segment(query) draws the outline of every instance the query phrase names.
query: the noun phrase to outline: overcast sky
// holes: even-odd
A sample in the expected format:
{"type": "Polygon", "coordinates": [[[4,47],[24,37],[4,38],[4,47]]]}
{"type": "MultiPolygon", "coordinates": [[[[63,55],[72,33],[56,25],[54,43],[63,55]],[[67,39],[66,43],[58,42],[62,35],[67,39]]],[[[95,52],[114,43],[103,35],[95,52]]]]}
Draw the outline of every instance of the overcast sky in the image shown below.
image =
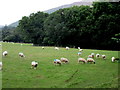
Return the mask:
{"type": "Polygon", "coordinates": [[[38,11],[42,11],[57,7],[62,5],[69,4],[75,2],[80,1],[82,0],[0,0],[0,25],[8,25],[21,19],[23,15],[24,16],[28,16],[32,13],[36,13],[38,11]]]}

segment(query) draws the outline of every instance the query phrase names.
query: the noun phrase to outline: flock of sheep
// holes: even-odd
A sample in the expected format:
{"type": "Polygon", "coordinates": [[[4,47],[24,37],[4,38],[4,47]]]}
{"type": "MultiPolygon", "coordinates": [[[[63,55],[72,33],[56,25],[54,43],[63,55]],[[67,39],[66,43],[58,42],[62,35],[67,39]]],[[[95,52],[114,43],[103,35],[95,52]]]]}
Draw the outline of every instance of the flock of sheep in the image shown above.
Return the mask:
{"type": "MultiPolygon", "coordinates": [[[[91,63],[95,64],[95,59],[94,61],[95,56],[97,58],[103,58],[105,60],[106,59],[106,55],[101,55],[97,53],[96,55],[93,53],[90,54],[90,56],[89,54],[87,59],[83,58],[78,58],[78,63],[80,63],[80,62],[85,64],[86,63],[90,63],[93,64],[91,63]]],[[[69,63],[69,60],[66,58],[63,57],[59,59],[54,59],[53,63],[56,65],[60,65],[61,67],[62,63],[66,63],[65,64],[69,63]]],[[[38,65],[38,62],[36,61],[32,61],[31,64],[31,68],[36,69],[38,65]]],[[[78,55],[79,57],[82,53],[83,51],[84,50],[79,48],[81,47],[78,47],[79,53],[78,51],[78,55]]],[[[112,59],[111,57],[112,62],[119,61],[119,58],[112,57],[112,59]]],[[[8,52],[6,51],[5,50],[2,54],[4,57],[8,55],[8,52]]],[[[21,51],[18,55],[23,58],[24,57],[26,56],[24,55],[21,51]]],[[[0,70],[2,70],[2,62],[0,62],[0,70]]],[[[59,48],[57,47],[53,48],[56,50],[59,50],[59,48]]],[[[71,48],[67,47],[66,46],[66,50],[69,50],[71,48]]],[[[42,47],[42,49],[45,49],[45,47],[42,47]]]]}

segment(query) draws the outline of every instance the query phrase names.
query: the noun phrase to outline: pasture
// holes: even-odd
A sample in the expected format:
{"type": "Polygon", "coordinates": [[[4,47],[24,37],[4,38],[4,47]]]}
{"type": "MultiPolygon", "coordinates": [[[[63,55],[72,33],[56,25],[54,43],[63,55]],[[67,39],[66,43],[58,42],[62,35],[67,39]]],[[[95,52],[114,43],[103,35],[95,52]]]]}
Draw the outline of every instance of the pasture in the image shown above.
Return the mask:
{"type": "Polygon", "coordinates": [[[33,46],[30,44],[23,44],[21,47],[21,44],[17,43],[14,44],[10,43],[2,43],[2,51],[8,50],[8,56],[4,57],[2,57],[3,66],[2,75],[2,88],[118,88],[118,62],[112,63],[111,60],[111,56],[118,57],[118,51],[97,50],[83,49],[83,52],[81,56],[77,56],[78,50],[79,49],[71,48],[69,50],[65,50],[65,48],[60,48],[60,50],[55,50],[54,47],[45,47],[45,49],[41,49],[43,48],[37,46],[33,46]],[[106,54],[106,61],[101,58],[96,59],[95,57],[96,64],[79,64],[77,63],[78,57],[82,57],[86,59],[89,54],[93,53],[106,54]],[[53,64],[53,60],[56,59],[61,59],[59,58],[64,57],[69,59],[70,63],[68,64],[63,64],[60,66],[56,66],[53,64]],[[31,69],[31,62],[35,60],[39,62],[37,69],[31,69]],[[25,54],[25,58],[20,58],[18,55],[19,52],[23,52],[25,54]]]}

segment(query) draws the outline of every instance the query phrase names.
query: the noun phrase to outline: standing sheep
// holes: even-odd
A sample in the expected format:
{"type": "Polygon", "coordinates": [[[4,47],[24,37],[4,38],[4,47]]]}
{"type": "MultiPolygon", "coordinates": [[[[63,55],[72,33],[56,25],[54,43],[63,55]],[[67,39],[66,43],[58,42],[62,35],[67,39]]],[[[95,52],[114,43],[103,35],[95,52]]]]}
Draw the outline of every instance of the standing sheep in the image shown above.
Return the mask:
{"type": "Polygon", "coordinates": [[[83,53],[80,52],[78,52],[78,56],[79,56],[83,53]]]}
{"type": "Polygon", "coordinates": [[[44,47],[41,48],[44,49],[44,47]]]}
{"type": "Polygon", "coordinates": [[[78,63],[83,62],[84,64],[88,62],[83,58],[78,58],[78,63]]]}
{"type": "Polygon", "coordinates": [[[93,62],[95,65],[95,60],[92,58],[87,58],[87,63],[91,62],[90,63],[92,64],[93,62]]]}
{"type": "Polygon", "coordinates": [[[53,48],[56,50],[59,50],[59,48],[57,47],[53,48]]]}
{"type": "Polygon", "coordinates": [[[38,62],[36,61],[32,61],[31,64],[32,67],[30,68],[36,69],[38,65],[38,62]]]}
{"type": "Polygon", "coordinates": [[[69,63],[69,60],[66,58],[61,58],[60,60],[62,61],[60,62],[69,63]]]}

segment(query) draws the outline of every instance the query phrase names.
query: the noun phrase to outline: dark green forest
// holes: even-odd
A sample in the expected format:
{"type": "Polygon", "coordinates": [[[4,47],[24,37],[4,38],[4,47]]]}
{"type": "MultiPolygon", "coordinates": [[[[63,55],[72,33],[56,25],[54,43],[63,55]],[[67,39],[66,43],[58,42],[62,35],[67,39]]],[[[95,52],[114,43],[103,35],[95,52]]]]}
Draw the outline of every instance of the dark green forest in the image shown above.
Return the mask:
{"type": "Polygon", "coordinates": [[[67,46],[72,47],[76,47],[80,46],[82,48],[100,49],[119,50],[120,42],[120,3],[118,2],[94,2],[92,6],[75,6],[68,8],[60,9],[50,14],[42,12],[33,13],[28,16],[24,16],[20,21],[19,19],[19,24],[16,28],[12,27],[4,26],[2,29],[2,39],[3,41],[16,42],[33,43],[34,45],[43,46],[58,46],[63,47],[67,46]]]}

